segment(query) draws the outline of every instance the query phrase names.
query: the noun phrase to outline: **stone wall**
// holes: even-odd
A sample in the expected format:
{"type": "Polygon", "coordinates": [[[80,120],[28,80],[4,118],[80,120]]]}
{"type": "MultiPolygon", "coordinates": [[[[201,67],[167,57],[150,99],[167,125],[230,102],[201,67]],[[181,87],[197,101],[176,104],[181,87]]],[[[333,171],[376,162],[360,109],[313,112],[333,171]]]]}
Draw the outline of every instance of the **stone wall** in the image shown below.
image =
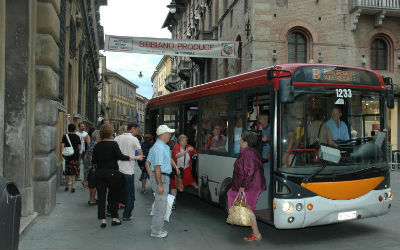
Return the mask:
{"type": "Polygon", "coordinates": [[[36,59],[36,107],[34,147],[35,149],[34,162],[32,175],[34,182],[34,209],[40,214],[47,214],[54,208],[56,200],[56,174],[57,156],[55,153],[57,138],[57,131],[55,125],[58,118],[58,111],[56,99],[59,93],[59,77],[57,72],[59,72],[59,49],[57,45],[60,32],[60,24],[58,16],[60,4],[58,0],[50,1],[38,1],[37,6],[37,13],[41,13],[37,17],[36,59]]]}

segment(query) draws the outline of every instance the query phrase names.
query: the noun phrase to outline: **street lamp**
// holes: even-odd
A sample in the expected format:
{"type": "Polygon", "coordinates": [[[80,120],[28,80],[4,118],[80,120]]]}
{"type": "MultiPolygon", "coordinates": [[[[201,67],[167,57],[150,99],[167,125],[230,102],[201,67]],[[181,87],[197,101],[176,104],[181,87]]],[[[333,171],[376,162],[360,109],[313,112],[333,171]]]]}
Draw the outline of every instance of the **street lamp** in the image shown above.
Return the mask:
{"type": "Polygon", "coordinates": [[[141,70],[138,76],[140,79],[143,77],[142,71],[141,70]]]}

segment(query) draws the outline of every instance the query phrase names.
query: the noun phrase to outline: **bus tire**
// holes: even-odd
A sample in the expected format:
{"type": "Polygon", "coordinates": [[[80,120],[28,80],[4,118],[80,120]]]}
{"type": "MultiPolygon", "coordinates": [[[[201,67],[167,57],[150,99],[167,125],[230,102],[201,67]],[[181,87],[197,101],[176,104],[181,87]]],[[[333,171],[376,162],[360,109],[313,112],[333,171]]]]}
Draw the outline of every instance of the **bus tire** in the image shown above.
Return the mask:
{"type": "Polygon", "coordinates": [[[228,197],[227,193],[230,188],[231,188],[232,184],[232,178],[227,178],[222,182],[220,190],[219,202],[219,204],[223,209],[224,213],[227,218],[228,215],[228,197]]]}

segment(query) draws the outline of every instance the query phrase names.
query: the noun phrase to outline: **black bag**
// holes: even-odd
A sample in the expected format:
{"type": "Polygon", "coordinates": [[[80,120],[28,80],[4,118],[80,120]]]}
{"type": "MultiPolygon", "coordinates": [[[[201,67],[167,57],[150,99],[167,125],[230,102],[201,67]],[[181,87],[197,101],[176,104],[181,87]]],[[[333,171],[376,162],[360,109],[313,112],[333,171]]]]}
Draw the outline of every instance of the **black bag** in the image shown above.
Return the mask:
{"type": "Polygon", "coordinates": [[[89,172],[87,178],[88,185],[94,187],[96,186],[96,168],[97,167],[93,166],[89,169],[89,172]]]}
{"type": "MultiPolygon", "coordinates": [[[[168,175],[172,178],[176,178],[175,177],[177,174],[176,169],[174,168],[172,168],[172,172],[168,175]]],[[[179,168],[180,174],[181,179],[183,179],[184,175],[184,170],[183,168],[179,168]]]]}

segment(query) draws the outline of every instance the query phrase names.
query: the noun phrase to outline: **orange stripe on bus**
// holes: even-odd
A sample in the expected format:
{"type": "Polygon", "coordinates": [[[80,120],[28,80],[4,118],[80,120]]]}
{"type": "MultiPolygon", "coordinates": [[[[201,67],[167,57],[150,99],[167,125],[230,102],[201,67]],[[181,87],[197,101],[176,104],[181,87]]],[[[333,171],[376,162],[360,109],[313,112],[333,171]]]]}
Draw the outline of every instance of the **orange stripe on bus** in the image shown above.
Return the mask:
{"type": "Polygon", "coordinates": [[[366,194],[380,184],[384,179],[384,177],[376,177],[372,178],[358,180],[347,181],[335,182],[326,182],[306,183],[302,183],[301,186],[321,196],[329,199],[340,200],[347,200],[357,198],[366,194]]]}

